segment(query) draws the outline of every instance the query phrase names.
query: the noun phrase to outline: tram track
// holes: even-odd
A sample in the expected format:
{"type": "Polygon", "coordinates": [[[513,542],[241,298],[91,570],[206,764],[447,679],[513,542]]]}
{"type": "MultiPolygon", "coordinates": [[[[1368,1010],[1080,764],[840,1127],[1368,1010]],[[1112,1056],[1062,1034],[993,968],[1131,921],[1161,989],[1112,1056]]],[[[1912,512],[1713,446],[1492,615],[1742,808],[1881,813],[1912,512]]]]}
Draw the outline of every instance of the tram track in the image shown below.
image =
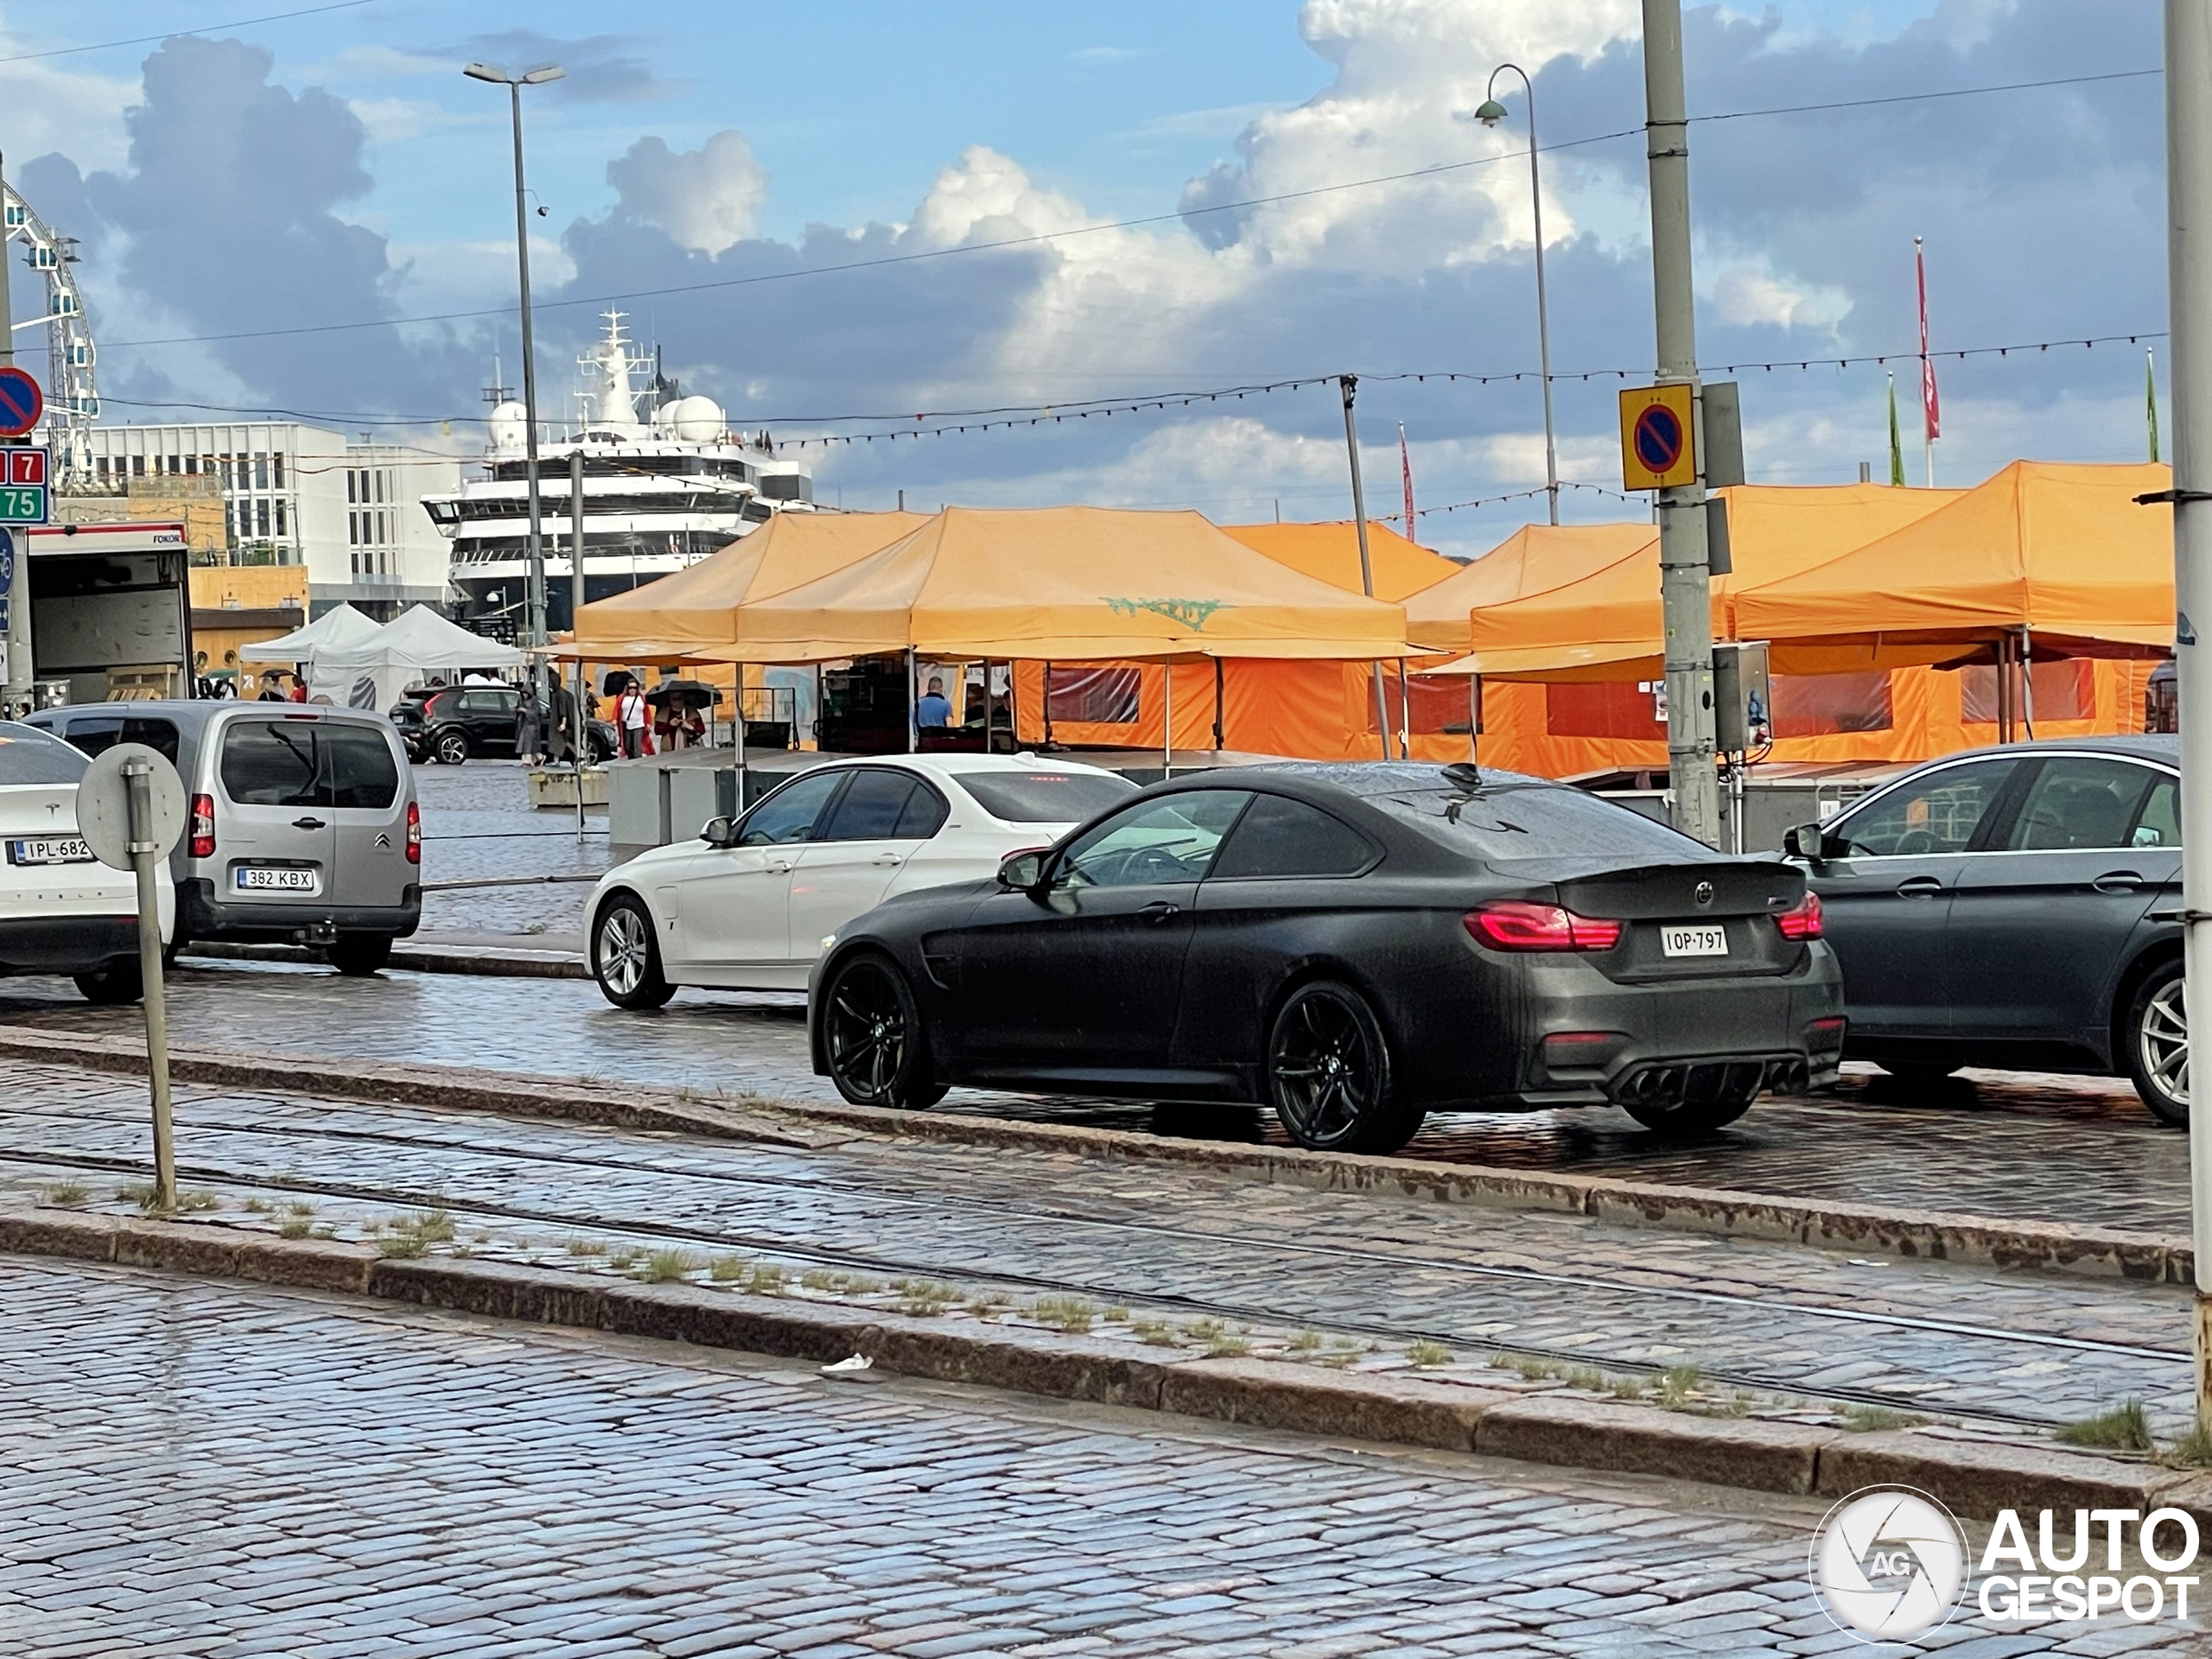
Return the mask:
{"type": "MultiPolygon", "coordinates": [[[[1958,1342],[2007,1344],[2185,1369],[2186,1352],[2051,1332],[2021,1331],[1943,1319],[1484,1262],[1458,1262],[1346,1244],[1251,1239],[1215,1230],[939,1193],[925,1198],[876,1185],[799,1175],[691,1169],[637,1156],[610,1157],[344,1128],[267,1123],[188,1126],[188,1132],[392,1147],[529,1166],[588,1170],[766,1191],[799,1188],[939,1215],[950,1205],[986,1218],[1206,1247],[1254,1248],[1392,1271],[1441,1272],[1522,1292],[1592,1293],[1847,1325],[1881,1327],[1958,1342]]],[[[619,1236],[630,1243],[698,1246],[745,1253],[793,1265],[893,1276],[958,1280],[975,1286],[1120,1302],[1181,1318],[1226,1320],[1402,1344],[1427,1340],[1478,1353],[1519,1357],[1616,1375],[1657,1376],[1669,1366],[1565,1345],[1501,1337],[1433,1319],[1413,1325],[1257,1305],[1230,1296],[1173,1294],[1055,1274],[969,1266],[938,1253],[837,1248],[744,1229],[459,1196],[442,1186],[352,1181],[188,1160],[181,1173],[200,1185],[282,1192],[404,1209],[442,1208],[459,1217],[619,1236]]],[[[1763,1370],[1700,1363],[1700,1376],[1719,1385],[1846,1406],[1872,1407],[2047,1431],[2063,1419],[1986,1405],[1935,1404],[1922,1392],[1809,1383],[1763,1370]]],[[[0,1162],[135,1177],[151,1173],[147,1160],[50,1146],[0,1150],[0,1162]]],[[[137,1122],[117,1116],[9,1108],[16,1117],[115,1124],[137,1122]]]]}

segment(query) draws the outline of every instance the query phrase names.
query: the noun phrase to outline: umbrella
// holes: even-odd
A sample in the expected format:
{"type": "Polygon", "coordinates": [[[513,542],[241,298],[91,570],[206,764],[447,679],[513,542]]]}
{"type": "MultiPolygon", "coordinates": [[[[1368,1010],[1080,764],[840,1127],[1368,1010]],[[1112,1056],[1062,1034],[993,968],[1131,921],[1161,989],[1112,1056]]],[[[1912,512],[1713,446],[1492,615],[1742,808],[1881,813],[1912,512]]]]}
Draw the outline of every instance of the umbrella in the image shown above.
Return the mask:
{"type": "Polygon", "coordinates": [[[649,704],[658,705],[664,703],[671,695],[680,694],[696,706],[718,705],[723,699],[722,690],[696,679],[671,678],[661,682],[646,691],[645,696],[649,704]]]}

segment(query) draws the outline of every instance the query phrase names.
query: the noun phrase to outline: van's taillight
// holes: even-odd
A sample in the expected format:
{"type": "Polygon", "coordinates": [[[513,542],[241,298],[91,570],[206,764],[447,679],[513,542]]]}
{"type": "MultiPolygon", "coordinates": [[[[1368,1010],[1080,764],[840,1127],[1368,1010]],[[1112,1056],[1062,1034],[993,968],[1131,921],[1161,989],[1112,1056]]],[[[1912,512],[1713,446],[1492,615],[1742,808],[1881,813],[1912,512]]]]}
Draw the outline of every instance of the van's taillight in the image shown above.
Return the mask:
{"type": "Polygon", "coordinates": [[[422,836],[419,804],[411,799],[408,804],[406,817],[406,859],[411,864],[420,865],[422,851],[422,836]]]}
{"type": "Polygon", "coordinates": [[[189,855],[193,860],[213,857],[216,851],[214,805],[212,796],[208,794],[196,794],[191,797],[189,805],[189,855]]]}
{"type": "Polygon", "coordinates": [[[1478,941],[1499,950],[1529,951],[1606,950],[1618,944],[1624,924],[1618,920],[1589,918],[1561,907],[1517,901],[1497,901],[1465,914],[1463,925],[1478,941]]]}
{"type": "Polygon", "coordinates": [[[1797,906],[1776,915],[1776,923],[1783,938],[1789,941],[1799,942],[1821,938],[1822,932],[1822,907],[1819,895],[1808,889],[1797,906]]]}

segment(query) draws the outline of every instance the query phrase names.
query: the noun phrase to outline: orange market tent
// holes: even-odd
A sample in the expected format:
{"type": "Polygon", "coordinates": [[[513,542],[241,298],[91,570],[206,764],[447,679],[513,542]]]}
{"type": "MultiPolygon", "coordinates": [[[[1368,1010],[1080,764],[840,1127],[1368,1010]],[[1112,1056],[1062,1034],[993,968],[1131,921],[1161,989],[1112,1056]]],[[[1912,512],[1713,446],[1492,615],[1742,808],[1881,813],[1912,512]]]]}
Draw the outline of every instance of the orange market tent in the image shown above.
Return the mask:
{"type": "Polygon", "coordinates": [[[1347,658],[1397,658],[1407,652],[1402,607],[1346,592],[1259,555],[1192,512],[1144,512],[1087,507],[1027,510],[950,507],[893,545],[814,582],[740,607],[736,652],[749,662],[805,662],[902,651],[939,660],[1058,659],[1090,661],[1183,657],[1347,658]]]}
{"type": "Polygon", "coordinates": [[[1934,512],[1818,566],[1739,587],[1734,602],[1741,637],[1776,640],[1776,659],[1798,667],[1841,669],[1920,659],[1948,647],[1954,659],[2023,628],[2038,652],[2074,656],[2164,657],[2173,645],[2174,597],[2171,507],[2137,505],[2133,497],[2171,488],[2171,469],[2158,464],[2111,465],[2017,461],[1934,512]]]}
{"type": "Polygon", "coordinates": [[[575,655],[606,650],[609,659],[675,659],[699,649],[733,646],[738,638],[737,613],[743,603],[803,584],[880,550],[927,523],[927,515],[905,512],[846,513],[785,512],[709,556],[675,574],[581,608],[575,635],[575,655]]]}
{"type": "MultiPolygon", "coordinates": [[[[1242,658],[1217,664],[1052,661],[1049,697],[1046,662],[1017,664],[1015,700],[1023,741],[1112,747],[1157,747],[1164,741],[1164,679],[1173,674],[1174,746],[1332,759],[1377,755],[1372,670],[1368,661],[1258,660],[1242,658]]],[[[1269,558],[1351,595],[1363,592],[1357,527],[1349,521],[1223,526],[1223,533],[1269,558]]],[[[1464,567],[1411,542],[1384,521],[1369,522],[1369,556],[1376,599],[1391,603],[1456,575],[1464,567]]],[[[1395,666],[1387,666],[1386,695],[1394,733],[1402,720],[1395,666]]]]}
{"type": "Polygon", "coordinates": [[[1555,589],[1582,580],[1656,542],[1656,530],[1652,524],[1626,524],[1524,526],[1489,552],[1463,566],[1446,566],[1435,581],[1406,598],[1409,636],[1415,643],[1456,653],[1471,648],[1469,613],[1555,589]]]}

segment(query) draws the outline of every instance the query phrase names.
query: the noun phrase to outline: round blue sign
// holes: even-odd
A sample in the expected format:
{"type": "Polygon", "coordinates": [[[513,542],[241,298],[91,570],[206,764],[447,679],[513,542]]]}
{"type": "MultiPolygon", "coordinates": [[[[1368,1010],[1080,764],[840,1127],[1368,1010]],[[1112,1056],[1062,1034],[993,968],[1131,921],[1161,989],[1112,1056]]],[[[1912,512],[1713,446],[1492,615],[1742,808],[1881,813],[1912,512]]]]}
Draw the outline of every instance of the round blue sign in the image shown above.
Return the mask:
{"type": "Polygon", "coordinates": [[[1663,474],[1672,471],[1679,462],[1683,451],[1685,433],[1681,421],[1674,410],[1663,404],[1653,404],[1643,409],[1637,416],[1632,433],[1634,449],[1639,462],[1652,474],[1663,474]]]}
{"type": "Polygon", "coordinates": [[[37,424],[43,410],[43,398],[38,382],[24,370],[11,366],[0,366],[0,435],[12,437],[22,435],[37,424]]]}

